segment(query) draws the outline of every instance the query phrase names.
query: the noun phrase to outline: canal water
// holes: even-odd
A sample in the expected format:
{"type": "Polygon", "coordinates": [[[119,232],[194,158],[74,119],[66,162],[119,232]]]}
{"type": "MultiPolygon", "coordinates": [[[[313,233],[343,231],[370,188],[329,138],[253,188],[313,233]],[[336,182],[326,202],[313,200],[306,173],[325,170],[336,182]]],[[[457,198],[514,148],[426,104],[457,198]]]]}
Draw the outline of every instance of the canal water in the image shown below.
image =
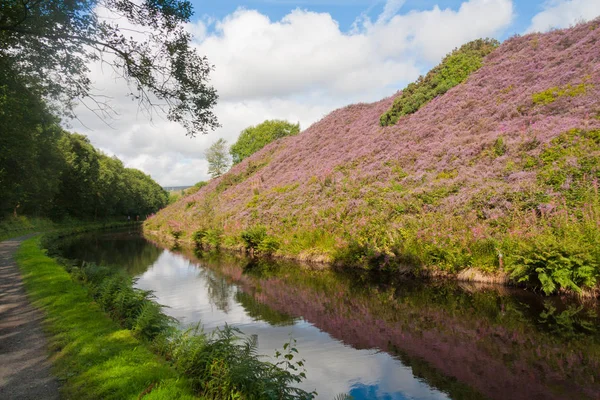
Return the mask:
{"type": "Polygon", "coordinates": [[[548,298],[520,289],[459,283],[419,282],[381,273],[333,271],[290,262],[254,260],[226,253],[199,253],[191,249],[168,249],[143,237],[137,229],[97,232],[64,239],[60,244],[61,254],[68,258],[122,268],[136,279],[136,287],[153,291],[159,303],[184,327],[200,324],[208,332],[228,324],[250,335],[257,335],[260,354],[271,356],[293,338],[306,367],[308,378],[299,385],[309,391],[316,390],[320,399],[331,399],[341,393],[348,393],[355,399],[600,399],[600,339],[597,303],[556,297],[548,298]]]}

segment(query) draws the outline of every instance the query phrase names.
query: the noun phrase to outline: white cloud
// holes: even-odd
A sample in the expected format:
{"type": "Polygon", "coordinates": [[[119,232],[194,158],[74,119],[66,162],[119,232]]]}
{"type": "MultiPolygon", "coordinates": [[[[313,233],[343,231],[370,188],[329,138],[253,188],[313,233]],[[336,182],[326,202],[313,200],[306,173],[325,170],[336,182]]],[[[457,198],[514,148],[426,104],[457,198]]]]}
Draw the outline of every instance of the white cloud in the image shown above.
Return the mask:
{"type": "Polygon", "coordinates": [[[544,32],[554,28],[565,28],[575,24],[581,21],[588,21],[593,19],[600,15],[600,0],[555,0],[545,2],[544,10],[537,14],[532,19],[531,24],[527,30],[527,33],[534,32],[544,32]]]}
{"type": "Polygon", "coordinates": [[[190,139],[181,127],[156,116],[151,124],[143,113],[138,113],[137,104],[126,98],[123,83],[98,65],[92,65],[92,79],[103,94],[113,98],[113,106],[119,115],[109,128],[83,107],[78,108],[78,117],[91,131],[75,124],[80,132],[88,135],[93,143],[108,153],[117,155],[128,166],[138,167],[151,175],[163,185],[191,184],[208,178],[203,151],[221,136],[233,144],[242,128],[273,118],[286,119],[299,122],[304,129],[335,108],[359,101],[374,101],[394,93],[423,72],[419,66],[433,64],[456,46],[479,37],[496,36],[511,23],[513,15],[512,0],[467,0],[456,10],[436,7],[423,11],[410,11],[399,15],[404,0],[388,0],[381,15],[374,21],[363,15],[350,32],[343,32],[330,14],[296,9],[277,22],[254,10],[240,9],[218,22],[207,18],[188,25],[198,49],[216,68],[210,78],[220,97],[215,112],[222,126],[216,132],[190,139]]]}

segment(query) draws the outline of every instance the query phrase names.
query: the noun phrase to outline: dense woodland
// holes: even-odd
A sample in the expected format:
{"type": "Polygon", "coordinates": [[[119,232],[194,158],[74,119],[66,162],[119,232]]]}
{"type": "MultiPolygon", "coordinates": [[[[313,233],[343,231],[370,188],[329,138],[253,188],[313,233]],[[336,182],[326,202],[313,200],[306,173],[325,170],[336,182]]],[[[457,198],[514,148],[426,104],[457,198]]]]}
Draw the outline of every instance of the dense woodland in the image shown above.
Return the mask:
{"type": "Polygon", "coordinates": [[[94,148],[85,136],[68,132],[61,128],[59,119],[34,86],[29,84],[27,77],[16,72],[16,66],[6,59],[0,59],[0,126],[2,130],[0,137],[0,187],[2,191],[0,198],[0,219],[13,215],[26,215],[51,218],[57,220],[72,217],[82,219],[95,219],[128,215],[141,217],[154,212],[167,204],[168,194],[152,178],[138,170],[124,167],[123,163],[115,157],[111,157],[94,148]]]}

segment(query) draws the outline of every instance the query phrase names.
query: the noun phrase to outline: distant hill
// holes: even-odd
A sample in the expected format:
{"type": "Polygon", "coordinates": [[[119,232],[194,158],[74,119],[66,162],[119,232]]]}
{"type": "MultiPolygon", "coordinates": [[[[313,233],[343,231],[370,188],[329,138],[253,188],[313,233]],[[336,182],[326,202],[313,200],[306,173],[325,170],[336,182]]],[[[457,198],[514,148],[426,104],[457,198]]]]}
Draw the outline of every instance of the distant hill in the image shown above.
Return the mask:
{"type": "Polygon", "coordinates": [[[194,185],[186,185],[182,186],[167,186],[163,187],[163,189],[170,192],[175,191],[182,191],[189,188],[193,186],[194,185]]]}
{"type": "Polygon", "coordinates": [[[372,104],[357,104],[338,109],[298,135],[273,142],[194,194],[164,209],[145,224],[148,231],[179,234],[188,241],[197,230],[196,240],[232,248],[244,247],[288,257],[333,262],[364,267],[456,274],[474,278],[481,272],[542,287],[547,293],[595,286],[600,270],[600,207],[597,187],[600,173],[600,19],[568,29],[511,38],[487,55],[480,67],[463,82],[421,106],[416,112],[400,116],[396,125],[381,127],[382,117],[402,93],[372,104]]]}

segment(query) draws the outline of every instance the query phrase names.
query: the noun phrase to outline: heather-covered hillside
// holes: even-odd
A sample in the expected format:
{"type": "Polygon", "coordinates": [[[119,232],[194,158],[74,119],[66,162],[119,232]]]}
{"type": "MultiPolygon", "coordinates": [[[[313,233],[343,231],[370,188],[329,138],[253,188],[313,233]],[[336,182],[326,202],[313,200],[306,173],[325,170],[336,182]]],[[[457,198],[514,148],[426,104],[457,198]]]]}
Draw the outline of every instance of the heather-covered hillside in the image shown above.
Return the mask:
{"type": "Polygon", "coordinates": [[[600,19],[570,29],[509,39],[485,58],[483,66],[462,83],[423,106],[416,113],[402,116],[394,126],[380,127],[380,118],[394,102],[393,97],[371,104],[356,104],[337,110],[298,135],[273,142],[191,196],[169,206],[146,223],[146,230],[163,232],[191,241],[234,248],[250,248],[263,253],[381,268],[422,269],[455,273],[466,269],[508,273],[512,280],[540,286],[547,292],[595,286],[600,269],[600,203],[597,190],[600,176],[600,19]]]}

